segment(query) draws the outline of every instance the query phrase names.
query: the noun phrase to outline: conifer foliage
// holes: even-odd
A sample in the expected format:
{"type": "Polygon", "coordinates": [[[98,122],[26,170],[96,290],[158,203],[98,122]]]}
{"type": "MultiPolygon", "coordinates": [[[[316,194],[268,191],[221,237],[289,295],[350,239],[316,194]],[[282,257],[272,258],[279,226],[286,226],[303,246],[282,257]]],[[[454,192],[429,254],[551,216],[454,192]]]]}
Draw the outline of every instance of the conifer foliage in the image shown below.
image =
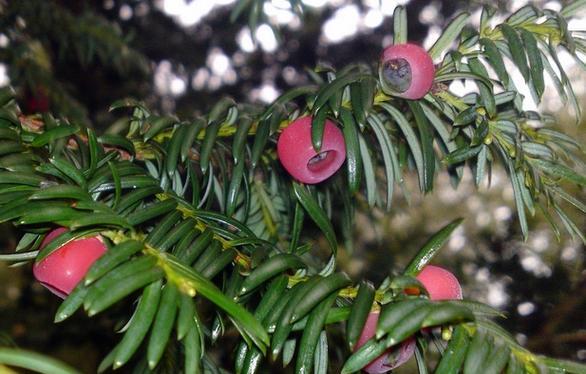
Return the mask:
{"type": "MultiPolygon", "coordinates": [[[[522,98],[506,60],[519,71],[537,103],[542,98],[546,73],[562,100],[573,108],[578,118],[582,114],[571,84],[556,54],[561,50],[586,53],[585,33],[568,30],[567,21],[586,4],[576,0],[558,12],[525,6],[500,23],[493,22],[494,9],[483,9],[479,30],[471,28],[468,13],[457,15],[427,53],[435,65],[429,91],[415,96],[403,95],[413,82],[425,87],[413,45],[409,44],[405,8],[395,8],[393,46],[408,46],[396,56],[381,52],[381,60],[337,69],[319,66],[312,72],[313,84],[292,88],[267,107],[238,103],[226,97],[203,116],[191,119],[157,115],[138,100],[122,99],[109,108],[128,124],[122,133],[99,134],[57,115],[22,115],[10,89],[0,90],[0,222],[11,222],[24,233],[14,253],[1,255],[3,261],[43,263],[65,247],[96,237],[107,247],[67,296],[55,316],[56,324],[83,310],[89,318],[127,300],[130,318],[119,342],[102,361],[99,372],[125,367],[157,370],[164,357],[173,356],[177,373],[262,372],[271,361],[303,373],[328,373],[332,351],[344,355],[342,373],[358,372],[385,353],[389,360],[376,365],[383,368],[406,360],[391,353],[409,346],[421,373],[586,372],[584,365],[531,354],[496,323],[502,313],[486,305],[464,298],[434,300],[417,277],[462,221],[453,221],[431,237],[401,274],[391,274],[380,284],[351,279],[335,268],[340,242],[352,243],[353,214],[359,205],[392,211],[395,188],[404,189],[404,174],[415,173],[422,193],[431,193],[436,175],[448,172],[454,187],[460,182],[465,168],[470,168],[476,185],[489,181],[493,164],[503,165],[513,187],[519,224],[525,237],[530,233],[526,217],[543,212],[558,235],[562,226],[573,236],[585,240],[584,234],[564,210],[569,207],[586,213],[586,206],[564,189],[569,185],[586,186],[586,177],[581,169],[582,146],[570,137],[551,128],[553,118],[547,114],[522,111],[522,98]],[[311,152],[300,151],[295,142],[277,153],[278,143],[291,124],[301,120],[308,126],[302,142],[311,152]],[[318,227],[329,249],[329,260],[317,260],[306,230],[318,227]],[[229,351],[232,362],[215,362],[208,353],[218,344],[233,343],[235,331],[240,338],[229,351]],[[478,91],[460,98],[448,89],[453,80],[473,81],[478,91]],[[327,169],[327,177],[309,181],[297,175],[301,167],[315,174],[327,169]],[[300,157],[298,168],[281,164],[282,152],[300,157]],[[59,227],[67,228],[45,241],[47,234],[59,227]],[[429,360],[431,350],[439,350],[439,360],[429,360]],[[342,223],[338,239],[332,220],[342,223]],[[377,322],[366,322],[372,312],[378,314],[377,322]],[[336,171],[329,167],[333,159],[341,165],[336,171]],[[342,335],[347,344],[338,347],[342,335]]],[[[0,363],[54,373],[74,373],[74,369],[26,351],[0,349],[0,363]]],[[[253,18],[263,1],[239,0],[234,6],[234,19],[247,13],[253,18]]],[[[296,10],[301,2],[290,1],[296,10]]]]}

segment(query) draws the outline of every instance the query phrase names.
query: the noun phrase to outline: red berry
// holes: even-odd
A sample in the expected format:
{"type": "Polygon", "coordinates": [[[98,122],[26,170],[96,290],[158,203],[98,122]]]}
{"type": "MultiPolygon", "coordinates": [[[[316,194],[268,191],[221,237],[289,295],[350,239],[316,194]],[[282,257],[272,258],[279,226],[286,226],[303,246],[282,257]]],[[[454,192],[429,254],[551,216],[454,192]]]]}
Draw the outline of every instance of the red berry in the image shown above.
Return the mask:
{"type": "Polygon", "coordinates": [[[26,103],[26,109],[28,113],[43,113],[49,111],[49,98],[46,91],[43,87],[38,87],[35,92],[31,92],[27,94],[26,103]]]}
{"type": "Polygon", "coordinates": [[[388,93],[403,98],[415,100],[424,97],[431,88],[433,83],[435,72],[435,68],[432,60],[427,51],[418,45],[408,43],[389,46],[383,52],[381,60],[382,66],[382,78],[385,84],[392,92],[388,93]]]}
{"type": "MultiPolygon", "coordinates": [[[[415,347],[415,339],[412,337],[401,343],[398,347],[392,347],[387,350],[380,356],[363,368],[364,371],[370,374],[378,374],[385,373],[402,365],[409,360],[414,353],[415,347]]],[[[359,340],[358,340],[354,349],[356,351],[370,339],[375,335],[377,322],[379,317],[379,312],[377,311],[369,314],[359,340]]]]}
{"type": "Polygon", "coordinates": [[[344,140],[342,133],[331,120],[326,120],[325,124],[322,144],[320,152],[317,154],[313,147],[311,137],[311,125],[312,119],[309,115],[297,119],[284,129],[278,140],[277,149],[279,159],[282,165],[293,178],[301,182],[308,184],[315,184],[323,181],[331,176],[340,168],[344,161],[346,152],[344,140]]]}
{"type": "Polygon", "coordinates": [[[431,300],[445,300],[462,299],[462,290],[457,278],[449,271],[440,267],[432,265],[426,265],[416,278],[421,282],[428,292],[431,300]]]}
{"type": "MultiPolygon", "coordinates": [[[[74,240],[64,245],[53,252],[42,260],[34,264],[33,271],[35,278],[44,286],[59,297],[64,298],[72,291],[85,275],[92,264],[100,257],[104,254],[107,249],[100,236],[91,237],[74,240]]],[[[55,238],[68,230],[64,228],[59,228],[52,231],[46,236],[41,245],[42,249],[55,238]]]]}

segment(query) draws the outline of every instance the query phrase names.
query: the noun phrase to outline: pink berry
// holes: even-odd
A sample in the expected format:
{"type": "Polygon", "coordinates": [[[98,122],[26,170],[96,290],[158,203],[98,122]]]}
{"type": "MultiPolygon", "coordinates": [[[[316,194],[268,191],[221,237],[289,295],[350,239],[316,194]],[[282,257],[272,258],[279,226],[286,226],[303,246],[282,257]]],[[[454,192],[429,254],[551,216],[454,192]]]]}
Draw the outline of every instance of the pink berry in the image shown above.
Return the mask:
{"type": "MultiPolygon", "coordinates": [[[[94,237],[83,238],[71,241],[56,250],[42,260],[34,264],[33,269],[34,276],[39,282],[53,293],[62,298],[65,298],[83,278],[90,267],[96,260],[104,254],[107,249],[100,236],[92,236],[94,237]]],[[[41,245],[41,249],[62,233],[68,230],[64,228],[59,228],[52,231],[46,236],[41,245]]]]}
{"type": "Polygon", "coordinates": [[[331,120],[326,120],[325,125],[322,144],[320,152],[317,154],[313,147],[311,137],[311,125],[312,119],[309,115],[297,119],[283,130],[278,140],[277,149],[279,159],[282,165],[293,178],[301,182],[308,184],[315,184],[323,181],[331,176],[340,168],[344,161],[346,152],[344,139],[342,133],[331,120]]]}
{"type": "Polygon", "coordinates": [[[435,73],[435,68],[432,60],[427,51],[418,45],[408,43],[389,46],[383,52],[381,60],[382,66],[382,77],[387,85],[393,91],[389,94],[400,97],[414,100],[422,98],[428,93],[432,86],[435,73]]]}
{"type": "MultiPolygon", "coordinates": [[[[364,371],[370,374],[378,374],[385,373],[402,365],[409,360],[414,353],[415,347],[415,339],[412,337],[401,343],[398,347],[391,347],[380,356],[363,368],[364,371]]],[[[354,349],[356,351],[370,339],[375,335],[377,322],[379,317],[379,311],[371,312],[368,316],[360,337],[354,349]]]]}
{"type": "Polygon", "coordinates": [[[431,300],[445,300],[462,299],[462,290],[457,278],[449,271],[440,267],[432,265],[426,265],[416,278],[421,282],[428,292],[431,300]]]}

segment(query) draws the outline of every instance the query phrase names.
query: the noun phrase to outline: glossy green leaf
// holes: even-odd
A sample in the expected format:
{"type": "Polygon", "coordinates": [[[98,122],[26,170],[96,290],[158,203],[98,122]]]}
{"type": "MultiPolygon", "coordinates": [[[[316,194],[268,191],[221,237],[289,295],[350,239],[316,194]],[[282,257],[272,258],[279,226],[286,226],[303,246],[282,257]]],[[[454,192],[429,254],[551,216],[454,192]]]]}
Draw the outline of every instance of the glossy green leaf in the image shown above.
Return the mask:
{"type": "Polygon", "coordinates": [[[528,82],[530,77],[530,72],[526,57],[525,50],[520,37],[516,30],[512,27],[505,23],[504,23],[499,26],[507,42],[513,61],[521,73],[526,82],[528,82]]]}
{"type": "Polygon", "coordinates": [[[305,296],[322,278],[315,276],[293,288],[291,296],[287,299],[283,310],[279,314],[276,326],[271,341],[271,357],[274,361],[279,356],[292,328],[291,319],[299,303],[305,296]]]}
{"type": "Polygon", "coordinates": [[[367,74],[350,74],[337,78],[324,86],[322,88],[319,92],[315,100],[313,108],[313,112],[315,113],[323,107],[333,95],[335,95],[341,91],[344,87],[352,83],[357,82],[368,79],[374,79],[373,75],[367,74]]]}
{"type": "Polygon", "coordinates": [[[358,126],[354,119],[354,117],[350,111],[344,108],[340,109],[340,115],[343,125],[343,135],[346,148],[346,167],[348,175],[348,186],[351,194],[355,193],[359,190],[362,177],[363,168],[359,142],[359,133],[358,126]]]}
{"type": "MultiPolygon", "coordinates": [[[[487,86],[482,82],[477,80],[476,83],[479,90],[480,96],[480,101],[486,110],[490,119],[496,115],[496,105],[493,90],[493,85],[487,86]]],[[[468,58],[468,64],[472,72],[479,75],[489,79],[488,72],[484,66],[478,58],[468,58]]]]}
{"type": "Polygon", "coordinates": [[[508,86],[509,78],[504,62],[503,58],[495,43],[491,39],[487,38],[480,38],[480,44],[484,47],[484,52],[491,66],[494,70],[498,77],[505,87],[508,86]]]}
{"type": "Polygon", "coordinates": [[[408,39],[408,21],[406,8],[400,5],[395,7],[393,15],[393,44],[395,45],[407,43],[408,39]]]}
{"type": "Polygon", "coordinates": [[[527,55],[529,62],[530,69],[531,83],[535,90],[537,95],[538,101],[540,100],[543,94],[545,86],[544,79],[544,68],[540,51],[538,47],[536,37],[530,32],[524,29],[521,29],[520,34],[526,49],[527,55]]]}
{"type": "Polygon", "coordinates": [[[198,259],[193,266],[193,269],[200,274],[214,261],[219,257],[222,251],[222,247],[221,243],[217,240],[212,240],[211,243],[203,253],[198,259]]]}
{"type": "Polygon", "coordinates": [[[198,135],[205,124],[205,120],[201,118],[197,118],[189,124],[185,125],[187,128],[184,134],[184,138],[181,143],[180,150],[181,160],[183,161],[187,160],[187,159],[190,154],[191,149],[194,143],[197,139],[198,135]]]}
{"type": "Polygon", "coordinates": [[[566,4],[562,9],[559,14],[563,17],[568,18],[573,16],[585,8],[586,8],[586,0],[577,0],[566,4]]]}
{"type": "Polygon", "coordinates": [[[86,274],[85,279],[85,284],[89,285],[119,265],[126,261],[132,256],[144,248],[143,243],[135,240],[128,240],[117,245],[111,248],[103,255],[95,261],[86,274]]]}
{"type": "Polygon", "coordinates": [[[145,288],[139,301],[136,310],[128,328],[122,340],[117,347],[113,365],[114,369],[121,367],[129,360],[136,351],[148,332],[157,311],[161,294],[161,281],[157,281],[152,283],[145,288]]]}
{"type": "MultiPolygon", "coordinates": [[[[389,332],[405,322],[406,319],[415,314],[416,311],[431,304],[427,299],[409,299],[411,300],[400,301],[386,304],[381,310],[376,330],[376,337],[379,339],[389,332]]],[[[427,315],[418,315],[420,317],[419,326],[427,315]]]]}
{"type": "Polygon", "coordinates": [[[101,312],[108,308],[115,303],[137,290],[160,279],[163,275],[163,271],[158,268],[151,268],[150,270],[138,272],[121,280],[115,287],[105,287],[98,292],[87,308],[87,315],[92,316],[101,312]]]}
{"type": "Polygon", "coordinates": [[[193,319],[196,312],[195,305],[193,299],[188,295],[184,294],[180,294],[178,302],[179,304],[179,310],[177,318],[176,328],[177,332],[177,339],[181,340],[185,337],[188,332],[192,327],[193,323],[193,319]]]}
{"type": "Polygon", "coordinates": [[[158,135],[163,131],[167,129],[177,123],[177,120],[174,118],[166,116],[158,116],[152,115],[147,119],[148,123],[146,127],[147,129],[143,137],[143,141],[147,142],[154,137],[158,135]]]}
{"type": "Polygon", "coordinates": [[[426,316],[422,323],[423,327],[435,326],[447,324],[454,324],[458,322],[470,321],[474,320],[474,315],[471,310],[470,310],[464,306],[443,302],[445,303],[434,304],[431,309],[431,313],[426,316]]]}
{"type": "Polygon", "coordinates": [[[463,219],[459,218],[446,225],[436,233],[426,242],[406,268],[403,274],[415,276],[428,264],[429,264],[439,250],[447,241],[453,232],[463,221],[463,219]]]}
{"type": "Polygon", "coordinates": [[[94,226],[103,226],[119,228],[131,228],[131,226],[127,220],[120,216],[115,214],[107,213],[94,213],[92,214],[86,214],[80,217],[75,217],[69,220],[70,221],[69,226],[72,230],[77,230],[83,228],[94,226]]]}
{"type": "Polygon", "coordinates": [[[234,260],[237,254],[236,250],[233,248],[229,248],[222,251],[220,255],[219,255],[202,270],[201,271],[201,275],[206,278],[212,278],[215,276],[227,266],[234,260]]]}
{"type": "Polygon", "coordinates": [[[532,5],[527,5],[522,7],[515,12],[507,18],[506,23],[512,26],[517,26],[531,21],[537,18],[540,14],[537,9],[532,5]]]}
{"type": "Polygon", "coordinates": [[[368,147],[364,138],[360,133],[358,136],[360,152],[363,163],[364,172],[366,188],[366,195],[369,207],[374,207],[377,199],[376,182],[375,171],[373,163],[368,147]]]}
{"type": "Polygon", "coordinates": [[[99,143],[104,145],[113,146],[121,149],[127,152],[131,155],[135,155],[135,148],[133,143],[125,137],[117,134],[101,134],[97,139],[99,143]]]}
{"type": "Polygon", "coordinates": [[[216,121],[210,123],[205,129],[205,133],[204,138],[202,142],[200,154],[200,165],[201,171],[205,174],[208,169],[210,161],[211,153],[213,149],[221,123],[222,122],[216,121]]]}
{"type": "Polygon", "coordinates": [[[60,184],[41,189],[29,196],[29,200],[42,200],[61,199],[90,200],[89,194],[83,189],[77,186],[71,185],[60,184]]]}
{"type": "Polygon", "coordinates": [[[491,344],[487,335],[483,332],[479,332],[477,331],[472,340],[468,348],[463,368],[463,374],[475,374],[481,372],[485,365],[485,361],[489,358],[487,356],[491,348],[491,344]]]}
{"type": "Polygon", "coordinates": [[[304,317],[308,313],[320,302],[329,295],[351,284],[350,278],[344,273],[334,273],[319,280],[311,289],[306,292],[304,296],[297,304],[291,316],[290,322],[294,322],[304,317]]]}
{"type": "Polygon", "coordinates": [[[341,374],[348,374],[357,372],[382,354],[387,349],[385,341],[377,341],[373,339],[370,339],[348,358],[344,364],[342,369],[341,374]]]}
{"type": "Polygon", "coordinates": [[[550,358],[551,357],[538,356],[538,362],[546,366],[548,369],[558,371],[562,373],[566,373],[579,374],[586,372],[586,365],[578,362],[574,362],[566,360],[550,358]]]}
{"type": "Polygon", "coordinates": [[[68,137],[78,132],[80,130],[76,127],[72,126],[60,126],[46,131],[38,135],[32,140],[31,145],[33,147],[41,147],[60,139],[68,137]]]}
{"type": "Polygon", "coordinates": [[[62,159],[57,158],[53,158],[48,161],[71,180],[82,188],[87,189],[87,182],[85,177],[82,172],[77,169],[77,167],[66,161],[62,159]]]}
{"type": "Polygon", "coordinates": [[[329,112],[327,107],[321,107],[314,115],[311,120],[311,136],[313,147],[316,152],[320,152],[322,144],[323,137],[327,116],[329,112]]]}
{"type": "Polygon", "coordinates": [[[0,156],[3,156],[15,153],[20,153],[24,151],[24,149],[21,145],[20,143],[12,141],[6,141],[0,140],[0,156]]]}
{"type": "Polygon", "coordinates": [[[334,254],[337,253],[337,244],[335,234],[331,223],[324,211],[318,204],[314,198],[304,186],[296,182],[293,182],[293,189],[295,196],[301,205],[324,234],[325,237],[328,242],[330,248],[334,254]]]}
{"type": "Polygon", "coordinates": [[[79,374],[80,372],[66,364],[55,359],[38,353],[16,348],[4,348],[0,348],[0,364],[12,366],[39,373],[46,374],[79,374]]]}
{"type": "Polygon", "coordinates": [[[186,141],[189,128],[186,124],[181,124],[176,127],[171,138],[168,142],[166,148],[167,154],[165,160],[165,167],[166,171],[171,178],[177,171],[177,166],[181,152],[181,148],[184,142],[186,141]]]}
{"type": "Polygon", "coordinates": [[[76,312],[83,304],[84,299],[87,294],[87,289],[83,283],[84,282],[80,282],[71,292],[63,302],[62,302],[57,311],[54,318],[54,322],[57,323],[61,322],[68,318],[76,312]]]}
{"type": "Polygon", "coordinates": [[[184,339],[185,352],[184,355],[185,359],[184,364],[184,374],[197,374],[201,372],[201,358],[203,355],[203,347],[202,343],[201,334],[197,326],[192,321],[192,325],[184,339]]]}
{"type": "Polygon", "coordinates": [[[308,94],[313,93],[317,90],[317,86],[299,86],[291,89],[280,96],[265,110],[261,116],[261,119],[267,119],[271,116],[275,109],[283,105],[286,105],[287,103],[300,96],[308,94]]]}
{"type": "MultiPolygon", "coordinates": [[[[412,310],[410,314],[404,316],[400,323],[393,325],[387,332],[385,339],[385,345],[388,347],[398,344],[408,338],[421,329],[425,320],[433,310],[432,305],[424,304],[412,310]]],[[[377,327],[377,336],[378,334],[378,325],[377,327]]]]}
{"type": "Polygon", "coordinates": [[[471,14],[465,13],[461,13],[449,23],[447,27],[443,30],[441,35],[438,39],[430,49],[429,54],[432,59],[435,60],[440,58],[442,53],[446,51],[454,42],[461,34],[461,32],[465,25],[467,24],[471,14]]]}
{"type": "Polygon", "coordinates": [[[401,172],[399,167],[399,163],[396,152],[388,133],[384,126],[378,118],[374,116],[370,116],[368,122],[374,132],[378,142],[379,142],[384,164],[386,179],[386,190],[387,194],[386,201],[386,210],[390,212],[395,181],[402,181],[401,172]]]}
{"type": "Polygon", "coordinates": [[[34,211],[29,212],[25,214],[18,219],[17,224],[22,225],[28,225],[49,223],[58,222],[67,222],[78,219],[82,214],[78,211],[68,206],[43,206],[41,205],[34,211]]]}
{"type": "Polygon", "coordinates": [[[296,369],[296,373],[309,373],[312,371],[314,364],[314,357],[328,311],[331,307],[336,298],[337,295],[334,293],[322,300],[311,313],[299,344],[299,351],[297,356],[296,369]]]}
{"type": "Polygon", "coordinates": [[[477,80],[483,83],[488,87],[492,86],[491,81],[483,76],[475,73],[470,72],[458,71],[460,72],[448,73],[444,73],[440,75],[436,75],[435,82],[437,83],[444,82],[448,81],[449,82],[454,80],[463,79],[477,80]]]}
{"type": "Polygon", "coordinates": [[[5,184],[10,184],[27,185],[35,187],[38,187],[44,179],[44,178],[34,174],[17,172],[0,171],[0,185],[5,184]]]}
{"type": "Polygon", "coordinates": [[[257,131],[254,140],[251,153],[251,163],[253,167],[257,166],[259,161],[268,142],[270,134],[271,126],[270,120],[264,120],[259,123],[257,127],[257,131]]]}
{"type": "Polygon", "coordinates": [[[464,327],[460,325],[455,327],[451,339],[443,353],[440,361],[434,372],[437,374],[446,374],[459,373],[465,359],[469,343],[469,337],[464,327]]]}
{"type": "Polygon", "coordinates": [[[159,307],[157,311],[147,348],[147,359],[149,368],[152,369],[157,365],[161,358],[170,336],[177,312],[178,306],[178,299],[179,293],[177,288],[172,283],[167,283],[163,289],[159,307]]]}
{"type": "Polygon", "coordinates": [[[182,214],[177,210],[171,210],[170,212],[166,213],[164,217],[160,219],[156,226],[149,232],[145,240],[146,243],[152,246],[158,246],[159,244],[165,237],[169,232],[182,218],[182,214]]]}
{"type": "Polygon", "coordinates": [[[289,254],[278,254],[265,261],[252,271],[250,275],[245,279],[239,292],[241,295],[250,292],[263,283],[277,275],[289,270],[296,270],[306,266],[298,256],[289,254]]]}
{"type": "Polygon", "coordinates": [[[165,235],[160,242],[158,242],[157,246],[160,251],[166,252],[172,247],[186,237],[189,236],[193,239],[194,238],[189,235],[193,233],[197,234],[198,229],[195,229],[196,224],[195,220],[191,219],[185,219],[178,224],[165,235]]]}
{"type": "Polygon", "coordinates": [[[433,138],[429,123],[420,104],[414,101],[409,101],[408,104],[415,117],[419,133],[423,159],[423,170],[418,170],[420,178],[420,187],[423,192],[431,192],[433,186],[433,182],[435,170],[435,165],[436,159],[433,147],[433,138]]]}
{"type": "Polygon", "coordinates": [[[187,264],[192,264],[200,255],[210,244],[214,235],[212,231],[208,229],[206,229],[190,244],[183,250],[177,252],[177,257],[187,264]]]}
{"type": "Polygon", "coordinates": [[[482,368],[483,372],[487,374],[497,374],[502,373],[506,366],[509,360],[511,352],[510,348],[504,344],[494,344],[494,345],[488,355],[489,359],[487,365],[482,368]]]}
{"type": "Polygon", "coordinates": [[[136,203],[156,194],[161,192],[161,188],[157,186],[151,186],[137,189],[126,194],[122,197],[116,209],[116,213],[121,213],[136,203]]]}
{"type": "Polygon", "coordinates": [[[554,177],[564,179],[582,186],[586,186],[586,176],[579,174],[568,167],[562,164],[551,161],[538,159],[535,159],[530,162],[535,166],[554,177]]]}
{"type": "Polygon", "coordinates": [[[169,200],[160,201],[149,206],[143,209],[137,211],[131,214],[127,218],[127,220],[130,225],[135,226],[140,224],[151,219],[158,217],[167,213],[171,211],[177,207],[177,202],[172,199],[167,199],[169,200]]]}
{"type": "Polygon", "coordinates": [[[240,323],[241,331],[248,335],[255,344],[263,351],[268,344],[269,338],[265,330],[262,326],[248,311],[225,296],[214,284],[191,269],[173,259],[170,255],[167,260],[167,264],[172,272],[181,277],[184,283],[181,287],[190,287],[194,292],[198,293],[209,300],[221,309],[225,311],[231,318],[240,323]]]}
{"type": "Polygon", "coordinates": [[[373,304],[375,293],[374,285],[368,281],[362,281],[358,289],[356,297],[353,302],[351,311],[346,326],[346,340],[348,345],[351,350],[353,349],[360,336],[373,304]]]}

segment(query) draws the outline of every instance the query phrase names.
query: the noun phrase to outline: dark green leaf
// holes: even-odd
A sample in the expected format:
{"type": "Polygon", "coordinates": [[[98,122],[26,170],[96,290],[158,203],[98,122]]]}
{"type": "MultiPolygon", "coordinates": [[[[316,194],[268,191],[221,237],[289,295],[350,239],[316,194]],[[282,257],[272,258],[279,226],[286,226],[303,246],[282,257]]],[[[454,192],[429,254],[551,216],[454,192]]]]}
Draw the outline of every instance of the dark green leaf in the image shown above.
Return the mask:
{"type": "Polygon", "coordinates": [[[436,233],[426,242],[406,268],[404,274],[412,276],[416,276],[426,265],[430,263],[439,250],[446,242],[455,229],[463,222],[464,219],[458,218],[445,226],[436,233]]]}
{"type": "Polygon", "coordinates": [[[157,311],[147,349],[147,359],[149,368],[153,370],[158,363],[162,356],[165,348],[169,339],[174,322],[178,307],[178,299],[179,293],[176,287],[172,283],[167,283],[163,289],[159,307],[157,311]]]}
{"type": "Polygon", "coordinates": [[[463,370],[463,374],[475,374],[481,372],[486,363],[487,357],[491,347],[491,343],[489,340],[487,335],[483,332],[477,331],[472,340],[468,348],[464,365],[463,370]]]}
{"type": "Polygon", "coordinates": [[[299,350],[296,365],[296,373],[309,373],[312,371],[314,363],[314,357],[328,311],[331,307],[336,298],[337,294],[333,293],[318,304],[309,316],[307,324],[299,344],[299,350]]]}
{"type": "Polygon", "coordinates": [[[351,312],[346,325],[346,340],[349,347],[352,350],[359,338],[373,303],[375,295],[375,290],[373,284],[368,281],[362,281],[358,289],[357,294],[352,306],[351,312]]]}
{"type": "Polygon", "coordinates": [[[407,43],[408,39],[408,21],[407,14],[406,10],[404,6],[398,5],[400,6],[396,6],[393,15],[393,44],[397,45],[407,43]]]}
{"type": "MultiPolygon", "coordinates": [[[[50,357],[42,355],[38,353],[20,349],[12,348],[0,348],[0,364],[13,366],[39,373],[46,374],[79,374],[80,372],[65,364],[50,357]]],[[[7,369],[9,373],[13,371],[7,369]]]]}
{"type": "Polygon", "coordinates": [[[291,316],[290,322],[294,322],[302,318],[318,304],[322,300],[332,293],[336,293],[341,289],[350,285],[352,280],[344,273],[335,273],[319,280],[304,296],[297,304],[291,316]]]}
{"type": "Polygon", "coordinates": [[[323,136],[328,113],[328,107],[323,107],[318,110],[312,118],[311,123],[311,136],[313,147],[316,152],[320,152],[322,144],[323,136]]]}
{"type": "Polygon", "coordinates": [[[506,39],[510,53],[513,61],[521,73],[526,82],[529,82],[530,74],[529,66],[528,65],[524,47],[520,38],[516,30],[512,27],[505,23],[500,25],[501,31],[506,39]]]}
{"type": "Polygon", "coordinates": [[[277,254],[264,262],[252,271],[250,275],[245,279],[239,292],[241,295],[250,292],[263,283],[279,274],[280,274],[288,270],[295,270],[306,266],[298,256],[289,254],[277,254]]]}
{"type": "Polygon", "coordinates": [[[41,147],[53,142],[59,139],[68,137],[76,133],[79,129],[73,126],[60,126],[46,131],[41,134],[37,135],[31,143],[31,147],[41,147]]]}
{"type": "Polygon", "coordinates": [[[212,152],[221,123],[222,122],[216,121],[210,123],[205,129],[205,133],[204,138],[202,142],[200,156],[200,165],[201,171],[205,174],[208,169],[210,161],[211,152],[212,152]]]}
{"type": "Polygon", "coordinates": [[[524,43],[529,61],[531,79],[531,83],[535,90],[538,98],[540,100],[545,88],[544,77],[544,67],[542,61],[541,53],[537,45],[537,41],[534,35],[530,32],[522,28],[521,32],[521,36],[524,43]]]}
{"type": "Polygon", "coordinates": [[[429,54],[433,60],[439,59],[442,53],[447,50],[460,35],[462,30],[467,23],[471,15],[467,13],[460,13],[457,17],[453,19],[450,23],[443,31],[441,35],[431,48],[429,51],[429,54]]]}
{"type": "Polygon", "coordinates": [[[459,373],[461,367],[464,362],[469,342],[468,334],[463,326],[460,325],[455,327],[450,341],[443,353],[440,361],[434,372],[437,374],[446,374],[459,373]]]}
{"type": "Polygon", "coordinates": [[[156,281],[145,287],[133,317],[128,328],[122,340],[117,347],[114,359],[113,368],[116,369],[124,365],[130,359],[144,339],[152,323],[158,308],[161,292],[161,281],[156,281]]]}
{"type": "Polygon", "coordinates": [[[355,193],[359,190],[362,177],[363,168],[361,155],[359,145],[359,132],[358,127],[351,112],[344,108],[340,109],[340,115],[343,125],[343,134],[346,147],[346,166],[348,174],[348,184],[351,195],[355,193]]]}
{"type": "Polygon", "coordinates": [[[324,234],[329,245],[334,254],[337,253],[337,244],[335,234],[332,225],[324,211],[319,206],[317,202],[304,186],[296,182],[293,182],[293,187],[294,193],[297,199],[312,219],[324,234]]]}
{"type": "Polygon", "coordinates": [[[143,243],[135,240],[128,240],[117,245],[111,248],[93,264],[86,274],[85,279],[85,284],[89,285],[122,263],[128,260],[134,254],[143,249],[143,243]]]}
{"type": "Polygon", "coordinates": [[[480,41],[481,44],[484,48],[484,52],[490,64],[503,84],[504,87],[507,87],[509,82],[509,76],[506,70],[503,58],[495,43],[491,39],[487,38],[481,38],[480,41]]]}
{"type": "Polygon", "coordinates": [[[175,118],[164,116],[166,117],[157,116],[153,115],[148,118],[147,130],[144,134],[143,141],[146,142],[152,138],[156,136],[161,132],[177,123],[177,121],[175,118]]]}

